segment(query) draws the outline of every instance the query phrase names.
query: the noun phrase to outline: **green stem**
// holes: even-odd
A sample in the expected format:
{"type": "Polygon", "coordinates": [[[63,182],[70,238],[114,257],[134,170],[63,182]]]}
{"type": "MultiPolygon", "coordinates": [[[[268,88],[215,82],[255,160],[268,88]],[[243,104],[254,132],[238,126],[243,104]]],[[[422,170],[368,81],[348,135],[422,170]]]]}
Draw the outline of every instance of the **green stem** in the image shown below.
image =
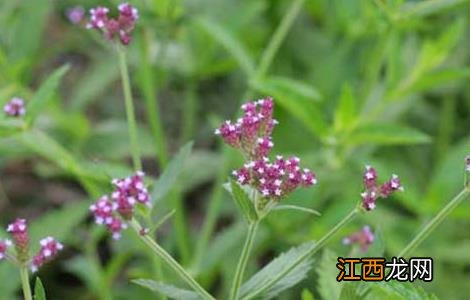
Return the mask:
{"type": "Polygon", "coordinates": [[[192,287],[194,291],[198,293],[203,299],[208,299],[213,300],[214,298],[202,287],[191,277],[179,263],[175,261],[171,255],[169,254],[148,235],[142,235],[140,234],[142,227],[137,221],[133,219],[129,222],[131,226],[139,237],[146,245],[152,249],[155,254],[159,257],[187,283],[188,285],[192,287]]]}
{"type": "Polygon", "coordinates": [[[138,140],[137,129],[133,100],[131,91],[130,82],[127,65],[126,52],[121,46],[118,51],[119,53],[119,62],[121,74],[122,84],[124,95],[127,118],[128,128],[130,137],[131,149],[133,164],[135,170],[142,170],[142,165],[140,157],[140,152],[138,140]]]}
{"type": "Polygon", "coordinates": [[[470,194],[470,186],[467,186],[458,194],[443,207],[435,217],[424,226],[424,227],[413,239],[400,253],[397,257],[403,257],[407,255],[419,245],[438,225],[442,223],[447,216],[470,194]]]}
{"type": "Polygon", "coordinates": [[[310,257],[321,249],[326,243],[336,233],[344,226],[354,219],[354,218],[360,210],[357,206],[353,210],[338,223],[325,235],[316,243],[307,249],[306,249],[304,253],[295,260],[293,261],[274,277],[260,286],[254,291],[242,298],[244,300],[251,299],[262,293],[274,285],[283,278],[287,275],[302,262],[310,257]]]}
{"type": "Polygon", "coordinates": [[[32,300],[32,296],[31,291],[29,280],[28,270],[27,266],[23,265],[21,265],[20,270],[20,274],[22,285],[23,292],[24,298],[26,300],[32,300]]]}
{"type": "Polygon", "coordinates": [[[249,226],[247,235],[243,249],[239,259],[235,274],[233,281],[229,299],[234,300],[238,299],[239,292],[245,270],[253,245],[255,237],[259,222],[257,221],[250,224],[249,226]]]}
{"type": "Polygon", "coordinates": [[[305,0],[297,0],[293,1],[288,11],[284,16],[280,24],[274,33],[269,43],[263,52],[260,62],[257,69],[256,76],[258,79],[264,76],[268,70],[274,58],[282,43],[290,29],[302,6],[305,0]]]}

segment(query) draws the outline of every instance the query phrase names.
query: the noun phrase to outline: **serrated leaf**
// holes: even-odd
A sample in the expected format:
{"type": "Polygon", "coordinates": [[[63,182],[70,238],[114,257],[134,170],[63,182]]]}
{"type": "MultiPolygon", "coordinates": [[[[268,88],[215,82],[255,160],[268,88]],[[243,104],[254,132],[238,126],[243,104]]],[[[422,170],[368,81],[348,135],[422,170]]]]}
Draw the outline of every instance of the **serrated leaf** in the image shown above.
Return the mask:
{"type": "Polygon", "coordinates": [[[395,299],[420,300],[434,300],[438,298],[433,295],[426,293],[421,286],[417,286],[409,282],[387,281],[389,282],[382,282],[371,285],[371,290],[369,296],[373,299],[390,299],[390,298],[395,299]]]}
{"type": "Polygon", "coordinates": [[[386,123],[366,123],[368,124],[359,125],[348,137],[347,143],[351,144],[388,145],[401,145],[420,144],[429,143],[431,140],[430,136],[415,129],[401,125],[386,123]]]}
{"type": "Polygon", "coordinates": [[[226,29],[216,22],[212,20],[205,18],[200,18],[195,22],[202,29],[207,33],[216,41],[222,45],[232,55],[239,65],[248,75],[254,73],[254,66],[252,58],[248,54],[241,43],[226,29]]]}
{"type": "Polygon", "coordinates": [[[319,107],[317,105],[311,98],[300,97],[298,93],[286,92],[283,88],[279,87],[277,83],[273,82],[269,80],[258,80],[251,83],[251,86],[258,91],[264,94],[273,96],[275,102],[281,106],[300,122],[315,136],[323,137],[326,133],[328,126],[319,107]]]}
{"type": "Polygon", "coordinates": [[[46,294],[42,283],[39,277],[37,277],[35,282],[34,295],[34,300],[46,300],[46,294]]]}
{"type": "Polygon", "coordinates": [[[162,174],[155,183],[152,190],[152,203],[154,204],[167,195],[182,172],[186,161],[191,153],[193,142],[190,142],[183,146],[180,150],[171,161],[166,168],[162,174]]]}
{"type": "Polygon", "coordinates": [[[246,193],[238,183],[232,179],[230,179],[231,193],[234,200],[237,205],[241,211],[243,215],[248,222],[253,222],[257,220],[258,216],[252,201],[246,193]]]}
{"type": "Polygon", "coordinates": [[[326,249],[323,252],[321,260],[317,269],[318,277],[318,290],[323,299],[336,300],[340,299],[341,290],[344,285],[336,280],[339,271],[336,266],[338,256],[330,250],[326,249]]]}
{"type": "Polygon", "coordinates": [[[25,119],[28,124],[31,124],[36,118],[48,105],[59,85],[61,79],[69,69],[69,65],[64,65],[56,70],[44,81],[36,92],[33,96],[31,100],[28,104],[26,108],[26,114],[25,119]]]}
{"type": "Polygon", "coordinates": [[[246,282],[242,285],[240,293],[242,299],[252,299],[261,296],[265,299],[270,299],[276,296],[283,291],[295,285],[301,281],[306,277],[312,266],[312,259],[305,259],[281,279],[278,278],[278,274],[285,270],[285,268],[290,266],[292,262],[303,256],[314,244],[314,242],[307,242],[297,247],[293,247],[288,251],[283,253],[274,259],[254,275],[246,282]]]}
{"type": "Polygon", "coordinates": [[[354,128],[354,123],[356,119],[357,110],[356,103],[357,102],[353,94],[351,86],[347,84],[345,84],[342,89],[341,95],[337,106],[335,111],[334,126],[335,130],[340,131],[345,129],[354,128]]]}
{"type": "Polygon", "coordinates": [[[135,279],[137,280],[132,280],[132,282],[148,289],[152,291],[160,293],[172,299],[185,300],[190,300],[201,299],[197,293],[177,287],[152,280],[146,279],[135,279]]]}

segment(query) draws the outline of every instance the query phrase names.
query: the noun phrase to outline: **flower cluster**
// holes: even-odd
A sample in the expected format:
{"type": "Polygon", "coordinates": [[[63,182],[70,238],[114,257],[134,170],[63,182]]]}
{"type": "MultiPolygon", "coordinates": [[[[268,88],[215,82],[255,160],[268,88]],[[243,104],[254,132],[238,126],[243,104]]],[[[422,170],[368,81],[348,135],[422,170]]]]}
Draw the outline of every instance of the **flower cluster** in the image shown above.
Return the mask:
{"type": "Polygon", "coordinates": [[[251,159],[260,159],[268,155],[274,145],[271,138],[273,128],[278,122],[273,117],[273,99],[269,97],[257,101],[246,103],[241,107],[245,114],[234,123],[228,121],[224,122],[219,128],[215,130],[215,134],[221,136],[225,143],[235,148],[239,149],[251,159]]]}
{"type": "Polygon", "coordinates": [[[466,157],[465,161],[466,171],[469,172],[470,172],[470,155],[466,157]]]}
{"type": "Polygon", "coordinates": [[[285,197],[291,192],[301,186],[306,187],[314,185],[317,181],[314,173],[308,169],[300,167],[300,159],[294,156],[286,159],[279,155],[272,163],[268,156],[274,145],[271,137],[274,126],[279,123],[273,117],[274,102],[271,96],[257,101],[245,103],[241,107],[244,113],[243,116],[234,123],[230,121],[225,121],[219,128],[215,130],[215,134],[221,136],[225,143],[243,152],[249,161],[241,168],[232,172],[233,176],[239,184],[252,186],[257,190],[263,199],[259,204],[263,205],[269,199],[277,201],[285,197]]]}
{"type": "Polygon", "coordinates": [[[371,244],[373,243],[374,239],[374,235],[369,226],[365,226],[359,231],[351,234],[343,239],[343,244],[346,245],[358,244],[361,248],[362,251],[366,252],[371,244]]]}
{"type": "Polygon", "coordinates": [[[241,185],[250,185],[256,188],[263,197],[267,198],[278,199],[282,198],[300,186],[308,187],[313,185],[317,182],[315,174],[308,169],[301,169],[299,164],[301,160],[297,157],[293,157],[285,159],[281,156],[277,156],[276,160],[272,163],[267,157],[247,163],[241,168],[231,173],[241,185]]]}
{"type": "MultiPolygon", "coordinates": [[[[11,235],[16,251],[16,259],[21,263],[29,264],[32,272],[36,272],[42,265],[52,260],[63,249],[63,245],[57,241],[52,237],[46,237],[40,241],[41,248],[30,260],[29,251],[29,236],[27,222],[25,219],[18,218],[12,223],[8,225],[7,230],[11,235]]],[[[4,258],[8,247],[11,246],[12,242],[8,240],[0,241],[0,259],[4,258]]]]}
{"type": "Polygon", "coordinates": [[[76,7],[69,8],[66,13],[66,15],[69,21],[73,24],[78,24],[82,22],[85,16],[85,10],[83,7],[79,6],[74,6],[76,7]]]}
{"type": "Polygon", "coordinates": [[[5,114],[8,116],[16,117],[23,116],[26,112],[24,100],[20,98],[16,97],[14,97],[7,103],[6,103],[3,109],[5,114]]]}
{"type": "Polygon", "coordinates": [[[11,241],[7,239],[8,240],[0,240],[0,260],[4,259],[6,257],[6,253],[8,249],[12,244],[12,242],[11,241]]]}
{"type": "Polygon", "coordinates": [[[398,190],[403,191],[404,189],[397,175],[393,174],[390,180],[386,181],[382,185],[378,185],[377,180],[377,172],[374,168],[367,165],[363,177],[363,182],[365,190],[361,195],[363,208],[369,211],[374,209],[376,206],[376,202],[378,198],[386,198],[392,194],[393,192],[398,190]]]}
{"type": "Polygon", "coordinates": [[[103,32],[105,38],[111,40],[118,38],[123,45],[128,45],[131,41],[131,34],[134,29],[136,22],[139,17],[138,10],[128,3],[123,3],[118,6],[119,14],[117,18],[112,18],[108,16],[109,8],[100,6],[95,8],[90,9],[90,19],[87,28],[92,29],[97,29],[103,32]]]}
{"type": "Polygon", "coordinates": [[[140,204],[150,206],[150,196],[147,189],[144,184],[144,173],[139,171],[132,176],[120,179],[113,179],[112,183],[115,188],[110,197],[106,195],[101,197],[97,202],[90,206],[90,209],[94,216],[96,224],[105,225],[110,232],[111,232],[114,239],[119,239],[121,235],[121,231],[128,227],[121,219],[128,220],[132,219],[135,205],[140,204]]]}
{"type": "Polygon", "coordinates": [[[33,258],[31,264],[31,268],[32,272],[36,272],[41,266],[55,257],[63,249],[63,245],[52,237],[49,236],[41,240],[40,243],[41,247],[39,251],[33,258]]]}

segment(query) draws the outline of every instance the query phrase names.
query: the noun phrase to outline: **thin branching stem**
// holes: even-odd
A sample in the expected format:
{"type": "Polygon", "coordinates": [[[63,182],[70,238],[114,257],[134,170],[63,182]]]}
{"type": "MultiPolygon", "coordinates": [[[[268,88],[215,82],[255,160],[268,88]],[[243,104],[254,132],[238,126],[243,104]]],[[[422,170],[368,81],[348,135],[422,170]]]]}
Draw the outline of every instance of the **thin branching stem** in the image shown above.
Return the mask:
{"type": "Polygon", "coordinates": [[[400,253],[397,257],[403,257],[410,254],[417,246],[421,244],[424,240],[438,225],[442,223],[449,214],[465,199],[470,195],[470,186],[467,186],[441,209],[432,220],[431,220],[417,233],[413,239],[400,253]]]}
{"type": "Polygon", "coordinates": [[[204,299],[215,300],[202,286],[197,283],[185,269],[169,254],[148,235],[141,235],[142,226],[135,220],[131,220],[129,223],[141,240],[143,242],[164,262],[176,273],[197,293],[204,299]]]}
{"type": "Polygon", "coordinates": [[[257,230],[259,224],[259,220],[254,222],[250,223],[244,246],[243,247],[238,263],[232,285],[229,299],[234,300],[238,299],[239,292],[243,277],[247,264],[254,242],[257,230]]]}
{"type": "Polygon", "coordinates": [[[122,47],[118,47],[119,59],[119,63],[121,74],[121,78],[123,91],[124,95],[127,119],[131,148],[131,152],[133,164],[135,170],[142,170],[142,164],[140,156],[140,150],[138,140],[137,125],[135,116],[135,112],[131,90],[130,82],[127,65],[127,61],[125,49],[122,47]]]}
{"type": "Polygon", "coordinates": [[[31,288],[30,286],[28,270],[27,266],[23,264],[20,268],[20,275],[22,284],[23,294],[25,300],[32,300],[31,288]]]}
{"type": "Polygon", "coordinates": [[[286,276],[300,264],[307,259],[319,251],[339,230],[355,218],[356,215],[360,212],[360,208],[356,207],[339,222],[315,244],[305,250],[305,252],[295,260],[293,261],[280,272],[275,276],[271,279],[265,282],[254,291],[250,293],[242,298],[243,300],[252,299],[261,294],[273,286],[279,281],[286,276]]]}

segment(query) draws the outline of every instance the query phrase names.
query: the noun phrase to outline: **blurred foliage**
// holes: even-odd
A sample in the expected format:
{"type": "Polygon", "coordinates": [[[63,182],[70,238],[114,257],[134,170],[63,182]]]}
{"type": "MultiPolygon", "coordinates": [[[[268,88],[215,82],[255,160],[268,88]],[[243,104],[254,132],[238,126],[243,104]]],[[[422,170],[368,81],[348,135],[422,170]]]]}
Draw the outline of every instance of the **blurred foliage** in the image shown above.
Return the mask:
{"type": "MultiPolygon", "coordinates": [[[[189,140],[194,140],[194,151],[184,148],[178,156],[190,156],[169,164],[167,174],[153,186],[166,186],[164,191],[155,190],[159,199],[154,215],[162,217],[174,208],[170,188],[172,181],[184,197],[189,233],[192,261],[186,265],[217,298],[225,299],[246,228],[238,221],[242,218],[222,186],[231,169],[240,165],[242,159],[220,145],[213,135],[214,121],[234,116],[242,100],[272,95],[277,103],[276,117],[280,122],[273,137],[278,153],[297,154],[318,174],[319,187],[298,192],[285,202],[320,210],[322,217],[293,211],[277,211],[265,221],[248,268],[250,274],[290,247],[320,237],[353,206],[361,190],[361,171],[364,164],[376,165],[380,174],[398,173],[407,191],[381,204],[376,211],[354,222],[340,234],[346,235],[366,223],[381,231],[384,256],[396,256],[422,224],[440,209],[463,185],[463,157],[470,152],[470,51],[469,0],[433,0],[415,1],[393,0],[255,0],[134,0],[141,14],[135,39],[129,49],[131,76],[137,106],[141,146],[147,173],[157,178],[169,161],[167,154],[175,153],[189,140]]],[[[95,33],[68,22],[65,11],[74,6],[116,5],[118,1],[74,0],[4,1],[0,3],[0,106],[16,95],[27,100],[29,113],[23,124],[0,117],[0,219],[4,225],[16,216],[34,218],[32,235],[53,234],[68,246],[61,258],[39,272],[49,299],[153,299],[155,295],[130,281],[136,278],[156,279],[156,261],[130,232],[115,244],[99,229],[93,227],[86,215],[88,203],[109,189],[109,178],[130,173],[129,148],[116,52],[95,33]]],[[[366,292],[369,298],[423,299],[430,293],[445,299],[466,299],[470,293],[469,279],[470,253],[470,205],[467,200],[415,253],[434,258],[434,282],[423,284],[373,286],[366,292]]],[[[306,280],[280,295],[279,299],[315,299],[364,298],[361,289],[345,285],[339,289],[333,280],[334,256],[348,254],[339,234],[317,258],[306,280]]],[[[0,268],[0,299],[16,299],[20,281],[11,265],[1,263],[0,268]]],[[[170,225],[159,228],[160,243],[176,254],[176,239],[170,225]]],[[[165,281],[176,280],[175,275],[164,269],[165,281]]],[[[185,291],[162,285],[168,294],[185,291]]]]}

